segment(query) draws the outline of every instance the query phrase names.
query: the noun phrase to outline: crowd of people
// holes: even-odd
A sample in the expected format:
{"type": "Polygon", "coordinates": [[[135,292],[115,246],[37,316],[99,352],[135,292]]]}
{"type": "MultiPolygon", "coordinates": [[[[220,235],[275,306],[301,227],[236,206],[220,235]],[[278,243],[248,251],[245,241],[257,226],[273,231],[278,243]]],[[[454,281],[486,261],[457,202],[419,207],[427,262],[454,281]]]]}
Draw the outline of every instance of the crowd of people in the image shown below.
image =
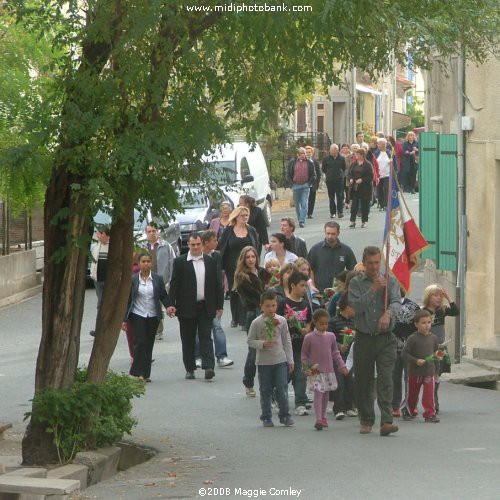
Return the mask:
{"type": "MultiPolygon", "coordinates": [[[[334,418],[359,417],[361,434],[369,434],[375,422],[375,399],[380,411],[380,434],[386,436],[398,431],[393,418],[412,419],[416,417],[419,392],[423,386],[423,416],[426,422],[439,422],[438,388],[440,374],[450,369],[444,330],[444,317],[459,314],[458,309],[444,289],[434,284],[425,290],[422,307],[409,299],[393,277],[381,275],[382,256],[378,247],[369,246],[364,249],[362,261],[358,263],[352,249],[340,240],[340,226],[334,219],[325,223],[323,239],[307,250],[306,242],[295,234],[296,223],[293,217],[282,217],[279,231],[268,236],[262,213],[250,196],[243,196],[233,211],[226,201],[221,206],[219,215],[203,233],[191,233],[188,239],[189,252],[176,258],[171,246],[162,240],[154,223],[148,223],[144,248],[134,256],[132,287],[123,325],[127,338],[131,360],[130,375],[150,383],[154,341],[162,339],[163,325],[162,304],[169,317],[177,317],[179,322],[185,378],[192,381],[198,368],[203,369],[206,381],[215,378],[215,367],[226,368],[235,364],[228,356],[226,338],[221,322],[225,298],[230,302],[232,328],[240,327],[247,332],[248,349],[242,379],[247,397],[256,397],[254,378],[258,377],[261,407],[261,419],[265,427],[273,427],[272,408],[277,407],[280,422],[286,426],[294,424],[288,401],[288,383],[293,385],[295,416],[306,416],[314,409],[316,430],[328,428],[327,403],[332,402],[334,418]]],[[[314,203],[304,193],[321,168],[326,176],[331,218],[342,218],[346,200],[351,202],[351,227],[355,226],[359,208],[363,225],[367,223],[374,181],[377,177],[380,209],[386,209],[383,200],[387,193],[386,172],[397,151],[393,143],[380,136],[365,149],[362,135],[358,135],[361,144],[333,146],[321,166],[311,160],[315,149],[299,149],[298,158],[289,162],[288,169],[300,227],[305,224],[305,217],[313,217],[314,203]]],[[[92,271],[98,297],[102,297],[109,229],[100,226],[92,253],[94,260],[92,271]]],[[[418,146],[409,147],[402,148],[416,161],[418,146]]]]}

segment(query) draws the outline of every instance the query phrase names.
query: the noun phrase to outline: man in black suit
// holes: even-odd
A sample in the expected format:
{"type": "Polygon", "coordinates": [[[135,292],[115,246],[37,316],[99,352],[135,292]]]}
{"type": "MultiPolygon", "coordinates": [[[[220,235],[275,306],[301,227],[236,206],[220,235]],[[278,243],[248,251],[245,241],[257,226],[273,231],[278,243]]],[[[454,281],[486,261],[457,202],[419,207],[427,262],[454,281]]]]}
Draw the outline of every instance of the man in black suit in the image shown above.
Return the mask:
{"type": "Polygon", "coordinates": [[[176,314],[179,320],[184,365],[186,370],[186,379],[194,379],[196,367],[195,356],[195,338],[198,333],[202,362],[202,367],[205,371],[205,379],[210,381],[215,375],[214,368],[215,364],[213,344],[211,336],[211,331],[213,319],[216,315],[221,316],[223,308],[223,292],[220,274],[217,270],[217,265],[214,259],[207,255],[203,255],[201,238],[199,234],[193,232],[188,239],[189,252],[179,257],[174,260],[172,276],[170,283],[169,294],[170,305],[167,309],[167,313],[171,318],[176,314]]]}

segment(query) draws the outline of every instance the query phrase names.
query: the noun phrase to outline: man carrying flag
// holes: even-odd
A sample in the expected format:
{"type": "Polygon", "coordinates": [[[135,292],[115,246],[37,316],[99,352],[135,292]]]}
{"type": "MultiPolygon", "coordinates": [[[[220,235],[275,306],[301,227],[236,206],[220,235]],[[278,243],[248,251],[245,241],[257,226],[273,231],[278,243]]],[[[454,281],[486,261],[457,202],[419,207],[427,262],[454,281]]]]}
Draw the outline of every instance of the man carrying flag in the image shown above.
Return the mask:
{"type": "Polygon", "coordinates": [[[419,252],[426,248],[428,244],[421,233],[409,211],[391,167],[390,185],[392,188],[389,193],[388,200],[384,238],[384,252],[386,263],[386,275],[389,270],[407,292],[410,287],[411,277],[411,273],[417,264],[417,256],[419,252]]]}

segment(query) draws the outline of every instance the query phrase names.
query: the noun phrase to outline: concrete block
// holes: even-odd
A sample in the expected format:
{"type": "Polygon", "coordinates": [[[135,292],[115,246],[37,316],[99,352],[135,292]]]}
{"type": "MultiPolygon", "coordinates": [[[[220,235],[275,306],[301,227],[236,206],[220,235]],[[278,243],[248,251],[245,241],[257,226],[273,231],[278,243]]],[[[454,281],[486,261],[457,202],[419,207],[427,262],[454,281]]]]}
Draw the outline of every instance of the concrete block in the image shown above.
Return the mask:
{"type": "Polygon", "coordinates": [[[74,464],[84,465],[88,467],[88,475],[87,486],[90,486],[115,475],[118,469],[119,460],[120,460],[121,449],[117,447],[111,447],[107,448],[103,448],[93,451],[81,452],[77,453],[73,461],[74,464]]]}
{"type": "Polygon", "coordinates": [[[8,472],[4,476],[8,477],[12,476],[19,477],[42,478],[47,478],[47,468],[31,467],[24,467],[14,471],[8,472]]]}
{"type": "Polygon", "coordinates": [[[145,462],[154,457],[158,452],[152,448],[147,447],[135,444],[136,443],[125,441],[117,442],[117,446],[121,448],[120,460],[118,466],[118,470],[126,470],[131,467],[138,465],[145,462]]]}
{"type": "Polygon", "coordinates": [[[5,472],[5,467],[2,462],[1,464],[0,462],[0,474],[4,474],[5,472]]]}
{"type": "Polygon", "coordinates": [[[41,495],[66,495],[76,490],[80,487],[79,481],[73,480],[66,480],[42,478],[35,478],[16,476],[9,476],[5,474],[0,477],[0,493],[15,493],[41,495]]]}
{"type": "Polygon", "coordinates": [[[0,301],[12,295],[19,293],[36,286],[36,250],[27,250],[13,253],[5,256],[0,256],[0,301]]]}
{"type": "Polygon", "coordinates": [[[473,359],[485,359],[489,360],[500,361],[500,348],[491,347],[487,348],[473,348],[473,359]]]}
{"type": "Polygon", "coordinates": [[[47,475],[48,478],[57,479],[72,479],[80,481],[80,490],[87,489],[88,473],[88,467],[84,465],[69,464],[50,470],[47,475]]]}

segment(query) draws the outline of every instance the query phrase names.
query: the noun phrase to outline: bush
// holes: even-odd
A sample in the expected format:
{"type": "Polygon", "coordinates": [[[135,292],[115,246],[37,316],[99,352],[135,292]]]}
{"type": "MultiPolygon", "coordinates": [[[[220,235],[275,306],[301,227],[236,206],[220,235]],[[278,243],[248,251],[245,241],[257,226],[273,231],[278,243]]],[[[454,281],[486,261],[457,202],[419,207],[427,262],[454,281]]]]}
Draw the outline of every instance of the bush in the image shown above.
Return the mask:
{"type": "Polygon", "coordinates": [[[125,433],[129,434],[138,421],[131,416],[133,398],[141,396],[145,391],[143,382],[110,371],[101,383],[90,383],[86,381],[86,369],[79,369],[72,387],[58,390],[49,388],[42,391],[34,397],[32,411],[25,414],[25,420],[30,418],[46,425],[46,432],[53,435],[53,440],[61,464],[71,461],[75,454],[79,451],[110,445],[122,438],[125,433]]]}

